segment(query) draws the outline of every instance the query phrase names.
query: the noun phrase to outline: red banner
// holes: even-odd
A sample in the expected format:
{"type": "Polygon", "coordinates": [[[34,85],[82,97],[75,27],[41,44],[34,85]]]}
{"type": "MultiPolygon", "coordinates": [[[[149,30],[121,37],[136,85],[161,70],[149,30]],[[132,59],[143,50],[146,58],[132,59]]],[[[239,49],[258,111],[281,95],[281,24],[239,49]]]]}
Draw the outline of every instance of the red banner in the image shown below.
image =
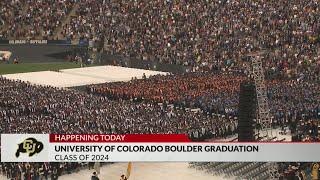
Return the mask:
{"type": "Polygon", "coordinates": [[[96,134],[50,134],[50,142],[63,142],[78,143],[99,142],[108,142],[112,143],[117,142],[156,142],[154,143],[163,142],[191,142],[187,135],[183,134],[138,134],[118,135],[96,134]]]}

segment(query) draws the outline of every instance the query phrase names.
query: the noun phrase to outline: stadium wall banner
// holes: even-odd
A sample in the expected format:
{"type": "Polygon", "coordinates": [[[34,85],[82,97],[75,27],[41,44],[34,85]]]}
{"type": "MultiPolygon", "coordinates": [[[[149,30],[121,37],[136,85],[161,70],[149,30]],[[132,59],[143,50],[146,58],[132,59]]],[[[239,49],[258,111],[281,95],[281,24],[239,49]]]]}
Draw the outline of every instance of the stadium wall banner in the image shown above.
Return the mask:
{"type": "Polygon", "coordinates": [[[265,142],[240,142],[192,142],[186,135],[178,134],[169,135],[165,134],[135,135],[82,134],[80,134],[1,134],[1,161],[4,162],[129,162],[191,162],[257,162],[315,162],[320,161],[320,143],[265,142]]]}
{"type": "Polygon", "coordinates": [[[66,55],[70,52],[75,51],[73,50],[79,47],[76,45],[68,44],[62,45],[64,44],[50,44],[34,45],[26,44],[14,45],[6,44],[8,45],[0,44],[0,51],[11,51],[12,53],[11,60],[12,60],[16,57],[23,63],[33,63],[46,62],[44,63],[53,62],[65,62],[66,60],[66,55]]]}
{"type": "Polygon", "coordinates": [[[0,40],[0,44],[6,45],[10,44],[8,45],[22,45],[26,44],[35,45],[62,45],[71,44],[71,41],[69,40],[0,40]]]}

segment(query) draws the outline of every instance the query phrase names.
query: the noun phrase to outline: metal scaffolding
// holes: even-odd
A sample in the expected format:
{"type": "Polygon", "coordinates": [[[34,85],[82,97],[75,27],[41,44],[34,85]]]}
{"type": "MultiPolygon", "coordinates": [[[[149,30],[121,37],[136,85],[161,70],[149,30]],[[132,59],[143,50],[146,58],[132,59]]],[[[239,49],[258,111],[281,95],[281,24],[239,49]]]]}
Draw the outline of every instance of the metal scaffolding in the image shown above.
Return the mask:
{"type": "MultiPolygon", "coordinates": [[[[265,81],[265,77],[262,60],[261,56],[265,53],[264,52],[260,52],[253,55],[252,54],[251,69],[252,67],[251,75],[255,81],[256,91],[258,110],[258,114],[257,121],[261,126],[262,131],[264,131],[267,136],[267,141],[271,141],[274,139],[272,131],[272,120],[271,120],[269,107],[267,93],[267,89],[265,81]]],[[[271,163],[267,163],[268,169],[269,178],[272,179],[279,179],[278,164],[275,162],[269,162],[271,163]]]]}
{"type": "Polygon", "coordinates": [[[258,109],[258,113],[257,122],[261,125],[261,129],[265,132],[268,138],[273,138],[272,132],[271,129],[272,121],[270,117],[269,107],[267,93],[267,88],[265,82],[265,77],[261,57],[262,56],[258,55],[254,57],[253,57],[251,62],[252,68],[252,75],[254,79],[255,83],[257,100],[258,109]],[[270,130],[270,134],[269,132],[268,130],[270,130]]]}

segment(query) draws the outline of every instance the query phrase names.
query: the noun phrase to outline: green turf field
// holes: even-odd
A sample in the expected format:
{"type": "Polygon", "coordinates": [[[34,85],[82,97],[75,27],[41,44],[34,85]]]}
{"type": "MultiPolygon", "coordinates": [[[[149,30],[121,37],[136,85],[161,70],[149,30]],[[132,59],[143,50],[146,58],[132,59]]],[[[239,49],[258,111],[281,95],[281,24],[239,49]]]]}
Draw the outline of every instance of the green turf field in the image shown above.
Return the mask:
{"type": "Polygon", "coordinates": [[[30,63],[12,64],[0,64],[0,75],[7,74],[20,73],[29,72],[44,71],[48,70],[55,71],[62,69],[76,68],[80,67],[80,65],[75,63],[64,62],[60,62],[58,63],[30,63]]]}

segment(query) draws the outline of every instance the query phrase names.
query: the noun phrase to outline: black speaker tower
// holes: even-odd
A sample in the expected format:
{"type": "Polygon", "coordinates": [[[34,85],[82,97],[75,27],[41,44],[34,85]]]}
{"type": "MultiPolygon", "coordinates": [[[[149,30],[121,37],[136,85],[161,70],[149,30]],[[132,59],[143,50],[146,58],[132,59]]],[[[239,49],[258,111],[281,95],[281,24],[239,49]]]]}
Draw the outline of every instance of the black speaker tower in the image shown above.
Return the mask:
{"type": "Polygon", "coordinates": [[[254,120],[256,109],[256,95],[255,86],[253,82],[242,82],[240,86],[239,107],[239,112],[238,133],[238,141],[241,142],[251,142],[255,140],[254,137],[254,120]]]}

